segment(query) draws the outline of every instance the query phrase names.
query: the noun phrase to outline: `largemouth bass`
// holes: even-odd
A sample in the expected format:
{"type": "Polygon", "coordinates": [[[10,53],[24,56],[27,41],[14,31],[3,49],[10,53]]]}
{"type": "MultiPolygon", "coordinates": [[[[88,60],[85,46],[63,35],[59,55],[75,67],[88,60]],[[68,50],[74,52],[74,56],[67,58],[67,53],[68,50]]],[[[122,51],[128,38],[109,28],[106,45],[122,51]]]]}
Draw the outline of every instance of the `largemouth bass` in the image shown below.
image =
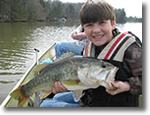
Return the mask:
{"type": "MultiPolygon", "coordinates": [[[[62,85],[64,85],[68,90],[73,91],[73,96],[75,101],[77,101],[81,98],[82,94],[82,90],[88,89],[91,88],[96,88],[100,86],[100,85],[113,90],[113,86],[111,84],[114,80],[115,75],[118,69],[118,68],[107,62],[93,58],[78,56],[73,56],[54,63],[50,64],[43,68],[41,72],[34,78],[27,83],[21,86],[15,90],[10,94],[13,98],[19,101],[18,107],[19,105],[20,107],[24,106],[27,101],[32,94],[36,92],[41,91],[51,92],[55,82],[60,81],[62,85]]],[[[38,65],[39,67],[43,65],[38,65]]]]}

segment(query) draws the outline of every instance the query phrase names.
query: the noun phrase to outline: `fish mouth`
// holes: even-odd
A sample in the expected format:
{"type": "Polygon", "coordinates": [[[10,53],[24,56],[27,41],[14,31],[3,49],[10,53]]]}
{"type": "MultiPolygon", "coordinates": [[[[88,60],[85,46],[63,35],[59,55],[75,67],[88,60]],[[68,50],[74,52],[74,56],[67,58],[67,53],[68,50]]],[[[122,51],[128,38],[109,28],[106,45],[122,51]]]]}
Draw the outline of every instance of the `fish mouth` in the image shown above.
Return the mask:
{"type": "Polygon", "coordinates": [[[115,76],[119,68],[115,67],[111,69],[111,70],[107,75],[106,82],[114,81],[115,76]]]}
{"type": "Polygon", "coordinates": [[[100,84],[105,87],[109,89],[112,89],[113,91],[114,87],[112,86],[112,82],[116,81],[115,80],[115,78],[116,72],[119,70],[117,69],[119,68],[115,67],[111,69],[112,70],[108,72],[107,75],[106,79],[101,81],[101,83],[100,84]]]}

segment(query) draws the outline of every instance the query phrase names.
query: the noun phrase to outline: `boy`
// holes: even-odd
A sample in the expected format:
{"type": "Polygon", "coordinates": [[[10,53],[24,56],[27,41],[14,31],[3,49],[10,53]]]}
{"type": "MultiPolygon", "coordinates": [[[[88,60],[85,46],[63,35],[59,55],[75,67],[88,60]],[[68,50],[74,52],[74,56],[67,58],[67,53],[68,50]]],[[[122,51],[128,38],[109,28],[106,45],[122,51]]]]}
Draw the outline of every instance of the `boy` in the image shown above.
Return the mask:
{"type": "Polygon", "coordinates": [[[138,39],[133,36],[129,33],[125,33],[121,34],[116,27],[115,28],[116,24],[115,14],[112,6],[108,4],[108,3],[104,1],[94,0],[88,0],[82,8],[80,14],[80,19],[86,35],[89,40],[88,44],[85,48],[83,54],[85,56],[96,57],[94,58],[103,59],[111,63],[120,68],[119,69],[119,70],[116,74],[115,80],[116,80],[112,85],[117,89],[115,90],[111,90],[103,88],[105,87],[100,87],[96,89],[92,89],[85,91],[85,94],[82,99],[81,99],[85,107],[86,106],[118,106],[116,107],[125,106],[138,106],[138,95],[142,93],[142,47],[138,39]]]}
{"type": "MultiPolygon", "coordinates": [[[[86,35],[89,40],[88,44],[85,47],[83,53],[84,56],[88,56],[100,59],[102,59],[111,63],[119,68],[118,72],[116,73],[115,82],[111,84],[114,86],[116,90],[110,90],[103,87],[99,87],[95,89],[89,89],[85,91],[83,96],[81,99],[81,106],[102,107],[137,107],[138,105],[138,98],[141,93],[142,95],[142,46],[138,38],[134,35],[128,32],[124,33],[120,33],[116,27],[116,23],[115,14],[112,6],[106,2],[105,1],[95,0],[88,0],[83,6],[80,12],[80,18],[82,26],[86,35]]],[[[54,92],[65,91],[65,89],[61,84],[57,83],[56,84],[53,89],[54,92]]]]}

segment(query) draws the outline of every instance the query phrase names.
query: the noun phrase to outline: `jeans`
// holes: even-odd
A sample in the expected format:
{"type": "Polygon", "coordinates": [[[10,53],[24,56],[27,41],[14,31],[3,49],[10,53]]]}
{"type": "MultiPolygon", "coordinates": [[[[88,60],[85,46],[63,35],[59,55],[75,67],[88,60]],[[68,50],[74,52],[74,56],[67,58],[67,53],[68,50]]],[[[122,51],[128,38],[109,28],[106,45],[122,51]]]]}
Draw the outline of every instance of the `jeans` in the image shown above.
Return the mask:
{"type": "Polygon", "coordinates": [[[79,102],[75,102],[72,95],[72,92],[65,92],[63,93],[59,93],[54,96],[53,99],[48,99],[50,98],[45,99],[41,104],[40,107],[80,107],[80,103],[79,102]]]}
{"type": "Polygon", "coordinates": [[[75,56],[76,55],[81,55],[81,52],[85,44],[77,45],[77,43],[75,42],[59,42],[61,43],[57,43],[55,46],[56,58],[58,58],[64,53],[69,52],[73,52],[75,56]]]}

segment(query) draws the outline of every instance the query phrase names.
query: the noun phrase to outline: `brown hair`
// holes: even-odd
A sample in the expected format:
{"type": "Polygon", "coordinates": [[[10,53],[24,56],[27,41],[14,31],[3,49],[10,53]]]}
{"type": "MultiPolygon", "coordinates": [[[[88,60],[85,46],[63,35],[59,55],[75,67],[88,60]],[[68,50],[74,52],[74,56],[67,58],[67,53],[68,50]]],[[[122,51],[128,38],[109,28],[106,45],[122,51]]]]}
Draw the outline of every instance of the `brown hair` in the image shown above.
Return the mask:
{"type": "Polygon", "coordinates": [[[82,7],[80,11],[80,20],[82,25],[86,24],[87,23],[95,22],[99,21],[108,20],[110,19],[112,23],[113,22],[115,17],[115,13],[113,7],[109,4],[103,0],[87,0],[87,1],[82,7]]]}

